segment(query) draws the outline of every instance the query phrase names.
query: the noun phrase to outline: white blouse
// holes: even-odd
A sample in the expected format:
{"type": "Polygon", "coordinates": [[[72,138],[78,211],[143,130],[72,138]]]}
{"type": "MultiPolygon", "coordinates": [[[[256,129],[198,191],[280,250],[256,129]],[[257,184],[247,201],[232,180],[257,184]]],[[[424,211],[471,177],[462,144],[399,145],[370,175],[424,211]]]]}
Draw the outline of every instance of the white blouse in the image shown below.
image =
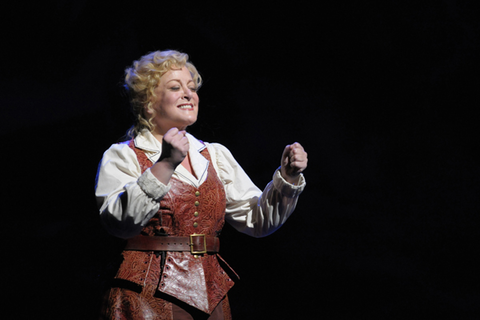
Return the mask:
{"type": "MultiPolygon", "coordinates": [[[[274,232],[284,223],[294,210],[299,196],[306,184],[304,177],[301,173],[297,185],[292,185],[283,179],[278,168],[275,172],[272,181],[268,183],[263,192],[254,184],[234,158],[228,149],[219,143],[203,143],[187,133],[190,146],[189,154],[195,176],[179,164],[174,173],[175,178],[198,188],[206,179],[209,161],[200,154],[204,147],[208,149],[214,167],[220,180],[224,186],[226,194],[226,221],[239,231],[254,237],[266,236],[274,232]]],[[[159,181],[148,169],[142,174],[135,152],[128,146],[128,142],[114,144],[105,152],[98,169],[95,192],[103,224],[112,235],[126,239],[138,235],[147,223],[159,209],[160,201],[170,188],[159,181]]],[[[162,148],[161,143],[147,130],[145,130],[134,139],[136,147],[143,150],[148,158],[154,163],[159,159],[162,148]]]]}

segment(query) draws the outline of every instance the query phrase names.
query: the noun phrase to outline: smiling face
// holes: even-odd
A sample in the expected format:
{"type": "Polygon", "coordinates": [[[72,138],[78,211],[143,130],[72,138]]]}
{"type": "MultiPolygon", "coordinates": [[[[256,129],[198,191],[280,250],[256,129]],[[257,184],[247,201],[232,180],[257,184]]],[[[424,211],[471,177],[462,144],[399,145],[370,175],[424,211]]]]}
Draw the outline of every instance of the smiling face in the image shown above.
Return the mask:
{"type": "Polygon", "coordinates": [[[158,85],[154,90],[156,98],[153,104],[153,112],[147,109],[146,112],[153,117],[153,122],[156,126],[152,132],[157,138],[161,138],[170,129],[175,127],[181,130],[185,130],[190,125],[194,124],[197,120],[199,100],[196,83],[195,83],[189,70],[185,67],[179,69],[173,68],[167,72],[162,76],[158,85]]]}

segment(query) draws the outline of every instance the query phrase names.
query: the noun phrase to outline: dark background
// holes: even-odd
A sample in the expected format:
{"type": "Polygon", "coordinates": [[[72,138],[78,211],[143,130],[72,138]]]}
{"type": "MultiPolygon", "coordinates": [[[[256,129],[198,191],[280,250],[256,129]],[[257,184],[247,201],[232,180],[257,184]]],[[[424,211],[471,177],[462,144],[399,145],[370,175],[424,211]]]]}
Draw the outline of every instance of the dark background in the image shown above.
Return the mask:
{"type": "Polygon", "coordinates": [[[479,21],[472,1],[337,1],[313,3],[293,2],[283,6],[234,2],[209,7],[201,2],[123,1],[78,1],[23,2],[3,7],[0,99],[3,166],[2,201],[3,275],[5,311],[14,309],[17,318],[42,319],[54,318],[94,319],[110,260],[118,250],[118,242],[104,234],[99,222],[94,196],[95,171],[104,151],[124,134],[132,121],[121,87],[124,68],[149,51],[171,48],[186,52],[204,77],[199,120],[189,131],[202,140],[225,144],[260,188],[270,180],[285,145],[299,140],[309,154],[309,167],[305,173],[308,184],[295,213],[281,229],[267,238],[253,239],[225,228],[221,254],[242,277],[230,293],[234,319],[472,319],[479,313],[478,248],[480,172],[478,143],[479,21]]]}

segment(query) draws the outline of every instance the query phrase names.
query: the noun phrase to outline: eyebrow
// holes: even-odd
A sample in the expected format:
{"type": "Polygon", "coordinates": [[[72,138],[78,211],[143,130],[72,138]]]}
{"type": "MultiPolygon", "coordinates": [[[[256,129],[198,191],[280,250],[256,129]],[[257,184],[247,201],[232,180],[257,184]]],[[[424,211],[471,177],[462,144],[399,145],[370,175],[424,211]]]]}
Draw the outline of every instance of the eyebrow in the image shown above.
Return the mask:
{"type": "MultiPolygon", "coordinates": [[[[168,81],[167,80],[166,84],[170,83],[172,81],[176,81],[181,83],[181,80],[179,79],[172,79],[168,81]]],[[[191,82],[195,82],[194,81],[192,78],[191,80],[187,81],[187,84],[191,82]]]]}

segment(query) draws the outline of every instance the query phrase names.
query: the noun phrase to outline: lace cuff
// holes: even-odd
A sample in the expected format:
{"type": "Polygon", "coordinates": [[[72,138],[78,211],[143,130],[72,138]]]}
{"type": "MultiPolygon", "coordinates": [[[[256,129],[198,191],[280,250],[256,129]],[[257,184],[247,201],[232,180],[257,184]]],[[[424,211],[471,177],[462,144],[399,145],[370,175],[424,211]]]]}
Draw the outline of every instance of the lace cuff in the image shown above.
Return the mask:
{"type": "Polygon", "coordinates": [[[137,182],[140,188],[145,192],[147,196],[155,200],[156,201],[160,201],[171,188],[170,182],[167,186],[161,182],[152,174],[150,169],[147,169],[139,178],[137,182]]]}

